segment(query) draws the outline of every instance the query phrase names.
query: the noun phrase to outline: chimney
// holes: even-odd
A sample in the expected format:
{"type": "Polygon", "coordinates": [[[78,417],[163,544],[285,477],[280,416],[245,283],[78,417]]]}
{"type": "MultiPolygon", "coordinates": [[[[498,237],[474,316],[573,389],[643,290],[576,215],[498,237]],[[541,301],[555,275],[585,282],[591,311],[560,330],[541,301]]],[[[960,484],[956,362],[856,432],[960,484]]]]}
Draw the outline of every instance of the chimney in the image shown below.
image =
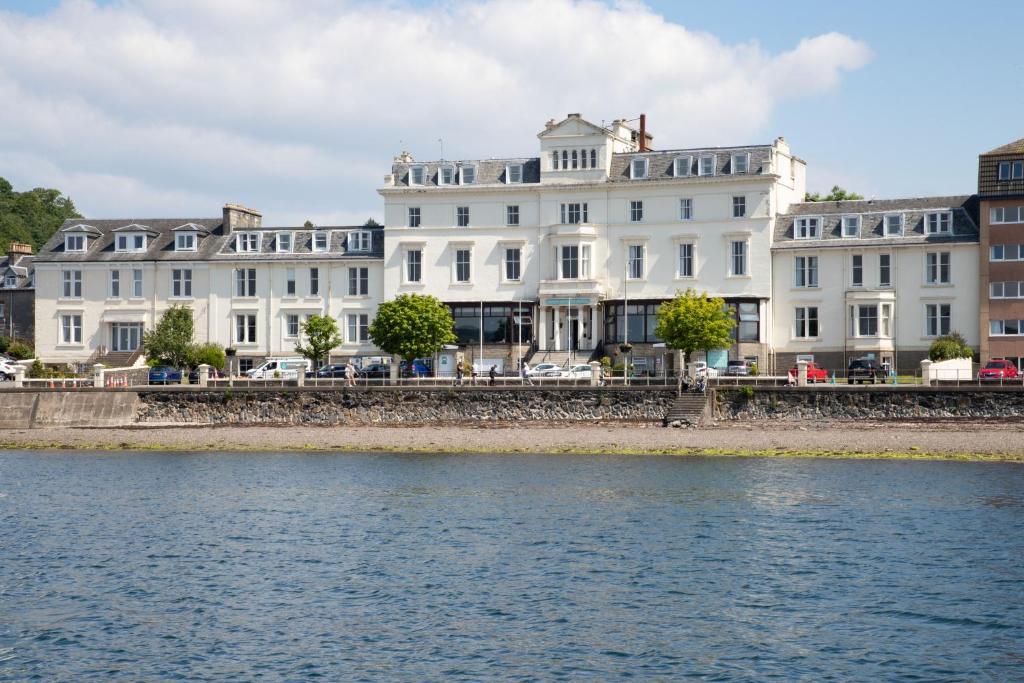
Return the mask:
{"type": "Polygon", "coordinates": [[[8,265],[15,265],[21,256],[31,256],[33,253],[33,249],[31,245],[17,242],[10,242],[7,253],[8,259],[8,265]]]}
{"type": "Polygon", "coordinates": [[[261,213],[253,209],[237,204],[225,204],[223,208],[223,229],[225,235],[229,234],[238,229],[255,228],[261,227],[262,219],[261,213]]]}
{"type": "Polygon", "coordinates": [[[642,113],[640,116],[639,131],[639,151],[644,152],[648,151],[647,145],[646,122],[646,114],[642,113]]]}
{"type": "Polygon", "coordinates": [[[394,158],[395,163],[410,163],[414,161],[414,159],[410,152],[406,151],[402,151],[399,155],[394,158]]]}
{"type": "Polygon", "coordinates": [[[545,124],[545,129],[549,131],[553,129],[556,125],[556,122],[553,118],[548,120],[545,124]]]}

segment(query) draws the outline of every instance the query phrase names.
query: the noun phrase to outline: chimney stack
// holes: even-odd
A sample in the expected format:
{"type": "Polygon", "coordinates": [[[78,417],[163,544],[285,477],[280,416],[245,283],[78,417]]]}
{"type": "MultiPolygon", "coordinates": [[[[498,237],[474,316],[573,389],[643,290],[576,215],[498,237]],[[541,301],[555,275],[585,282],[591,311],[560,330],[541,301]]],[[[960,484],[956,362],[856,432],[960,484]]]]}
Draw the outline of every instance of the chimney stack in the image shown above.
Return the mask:
{"type": "Polygon", "coordinates": [[[262,217],[261,213],[253,209],[237,204],[225,204],[223,208],[223,229],[225,235],[230,234],[237,229],[256,228],[261,227],[262,221],[262,217]]]}
{"type": "Polygon", "coordinates": [[[25,243],[15,242],[10,242],[7,253],[8,259],[8,265],[15,265],[20,256],[31,256],[33,253],[33,249],[31,245],[25,243]]]}
{"type": "Polygon", "coordinates": [[[640,116],[639,131],[639,151],[644,152],[648,151],[647,145],[646,122],[646,114],[642,113],[640,116]]]}

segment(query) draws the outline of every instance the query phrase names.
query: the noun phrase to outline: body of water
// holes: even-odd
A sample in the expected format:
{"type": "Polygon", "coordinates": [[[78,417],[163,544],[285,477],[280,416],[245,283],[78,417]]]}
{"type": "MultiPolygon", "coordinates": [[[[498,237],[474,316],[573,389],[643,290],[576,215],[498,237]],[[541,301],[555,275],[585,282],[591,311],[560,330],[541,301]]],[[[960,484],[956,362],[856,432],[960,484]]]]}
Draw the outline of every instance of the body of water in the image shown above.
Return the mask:
{"type": "Polygon", "coordinates": [[[0,469],[0,680],[398,680],[402,681],[636,679],[777,680],[1021,680],[1024,669],[1024,466],[989,463],[722,458],[434,455],[1,453],[0,469]]]}

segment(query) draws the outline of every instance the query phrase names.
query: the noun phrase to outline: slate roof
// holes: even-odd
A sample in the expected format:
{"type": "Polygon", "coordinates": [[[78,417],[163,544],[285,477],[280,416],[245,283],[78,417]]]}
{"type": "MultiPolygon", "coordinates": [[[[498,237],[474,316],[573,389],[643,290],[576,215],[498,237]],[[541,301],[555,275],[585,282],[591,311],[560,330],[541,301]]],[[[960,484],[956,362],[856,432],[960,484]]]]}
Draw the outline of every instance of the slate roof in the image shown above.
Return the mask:
{"type": "MultiPolygon", "coordinates": [[[[392,167],[396,186],[409,187],[409,168],[415,166],[425,166],[426,171],[423,185],[414,185],[410,187],[448,187],[448,185],[438,185],[439,168],[443,166],[453,166],[457,169],[461,166],[472,165],[477,167],[476,182],[469,186],[492,185],[506,186],[505,175],[507,165],[523,164],[523,182],[514,184],[538,184],[540,180],[540,159],[536,157],[528,158],[415,162],[395,162],[392,167]]],[[[451,187],[465,187],[454,183],[451,187]]]]}
{"type": "Polygon", "coordinates": [[[1013,154],[1024,153],[1024,138],[1022,138],[1013,142],[1006,144],[984,153],[982,156],[994,155],[1013,154]]]}
{"type": "Polygon", "coordinates": [[[3,281],[6,277],[9,271],[13,271],[17,277],[17,285],[16,289],[23,289],[30,288],[30,276],[32,272],[32,266],[35,256],[26,254],[8,254],[0,258],[0,287],[3,287],[3,281]]]}
{"type": "Polygon", "coordinates": [[[384,236],[382,227],[366,228],[362,226],[319,226],[315,229],[300,227],[268,227],[235,229],[235,233],[246,232],[257,232],[262,234],[260,251],[256,253],[236,253],[234,235],[225,235],[221,217],[216,218],[68,220],[46,243],[35,258],[37,262],[71,262],[226,261],[250,260],[255,261],[286,261],[298,259],[334,260],[367,259],[383,259],[384,236]],[[127,253],[114,251],[116,230],[135,223],[157,236],[149,238],[145,252],[127,253]],[[87,252],[82,253],[66,252],[63,228],[84,224],[96,229],[101,236],[89,240],[87,252]],[[200,227],[196,251],[175,251],[175,229],[190,223],[200,227]],[[368,229],[371,233],[371,249],[367,252],[353,252],[345,250],[345,241],[347,233],[368,229]],[[331,236],[327,252],[312,252],[312,232],[328,231],[331,236]],[[278,232],[293,232],[293,252],[276,253],[277,236],[278,232]]]}
{"type": "Polygon", "coordinates": [[[977,224],[977,199],[969,194],[962,196],[821,202],[805,202],[791,205],[788,213],[779,216],[776,222],[773,249],[794,249],[812,247],[862,247],[886,245],[976,243],[980,240],[977,224]],[[951,233],[942,235],[925,235],[925,214],[938,211],[951,211],[953,215],[951,233]],[[818,239],[794,239],[794,224],[796,219],[804,216],[822,216],[822,237],[818,239]],[[904,218],[903,234],[899,236],[884,236],[884,215],[895,213],[902,214],[904,218]],[[857,215],[861,217],[860,237],[843,237],[841,233],[842,216],[857,215]]]}
{"type": "Polygon", "coordinates": [[[691,156],[689,177],[708,177],[696,175],[700,157],[712,154],[716,156],[715,176],[733,177],[731,168],[733,154],[749,153],[748,171],[744,174],[738,174],[734,177],[764,174],[770,171],[771,145],[757,145],[755,146],[726,147],[667,150],[652,152],[634,152],[613,154],[609,173],[609,182],[644,182],[676,179],[673,173],[674,159],[681,157],[691,156]],[[643,180],[630,178],[630,165],[633,159],[648,157],[648,177],[643,180]]]}

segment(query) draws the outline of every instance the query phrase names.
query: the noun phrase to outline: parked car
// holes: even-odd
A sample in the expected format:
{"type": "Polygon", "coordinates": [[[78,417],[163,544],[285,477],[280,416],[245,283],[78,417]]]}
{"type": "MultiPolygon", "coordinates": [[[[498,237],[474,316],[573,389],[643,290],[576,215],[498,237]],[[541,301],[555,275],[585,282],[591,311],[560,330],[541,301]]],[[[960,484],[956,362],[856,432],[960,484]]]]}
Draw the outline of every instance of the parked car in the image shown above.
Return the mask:
{"type": "MultiPolygon", "coordinates": [[[[198,384],[199,380],[199,372],[197,368],[190,371],[188,377],[189,384],[198,384]]],[[[209,379],[219,379],[226,377],[223,373],[215,368],[211,367],[209,374],[209,379]]]]}
{"type": "Polygon", "coordinates": [[[547,362],[542,362],[531,368],[527,375],[530,377],[560,377],[562,372],[562,367],[556,364],[547,362]]]}
{"type": "Polygon", "coordinates": [[[1017,379],[1019,376],[1018,371],[1014,363],[1007,359],[992,359],[978,372],[978,379],[981,381],[998,381],[1010,379],[1017,379]]]}
{"type": "Polygon", "coordinates": [[[703,361],[697,361],[691,364],[694,366],[694,376],[697,377],[704,376],[710,378],[714,378],[719,376],[719,370],[714,367],[708,367],[707,363],[703,361]]]}
{"type": "MultiPolygon", "coordinates": [[[[827,370],[818,366],[813,361],[807,362],[807,381],[810,383],[827,382],[830,376],[827,370]]],[[[794,378],[794,380],[798,378],[798,367],[794,367],[789,371],[789,375],[794,378]]]]}
{"type": "Polygon", "coordinates": [[[149,372],[149,384],[161,384],[165,385],[170,384],[180,384],[182,379],[182,371],[173,367],[164,365],[158,365],[151,368],[149,372]]]}
{"type": "Polygon", "coordinates": [[[320,379],[331,378],[345,378],[345,364],[340,363],[338,364],[332,364],[323,366],[314,371],[310,371],[306,373],[306,378],[316,378],[320,379]]]}
{"type": "Polygon", "coordinates": [[[589,364],[579,364],[571,367],[561,373],[561,377],[572,379],[590,379],[592,375],[589,364]]]}
{"type": "Polygon", "coordinates": [[[357,376],[362,379],[385,379],[390,377],[391,373],[391,365],[374,363],[366,366],[358,371],[357,376]]]}
{"type": "Polygon", "coordinates": [[[850,361],[847,373],[847,380],[848,384],[863,384],[866,380],[873,384],[879,381],[885,384],[885,371],[876,359],[872,358],[857,358],[850,361]]]}
{"type": "Polygon", "coordinates": [[[429,377],[432,373],[430,366],[433,363],[428,359],[414,359],[411,368],[408,362],[404,360],[400,361],[400,373],[402,377],[429,377]]]}
{"type": "Polygon", "coordinates": [[[745,360],[738,359],[734,360],[729,360],[725,373],[727,376],[750,376],[752,373],[752,362],[745,360]]]}
{"type": "Polygon", "coordinates": [[[4,381],[13,380],[15,377],[15,363],[9,359],[4,358],[0,360],[0,376],[4,381]]]}

